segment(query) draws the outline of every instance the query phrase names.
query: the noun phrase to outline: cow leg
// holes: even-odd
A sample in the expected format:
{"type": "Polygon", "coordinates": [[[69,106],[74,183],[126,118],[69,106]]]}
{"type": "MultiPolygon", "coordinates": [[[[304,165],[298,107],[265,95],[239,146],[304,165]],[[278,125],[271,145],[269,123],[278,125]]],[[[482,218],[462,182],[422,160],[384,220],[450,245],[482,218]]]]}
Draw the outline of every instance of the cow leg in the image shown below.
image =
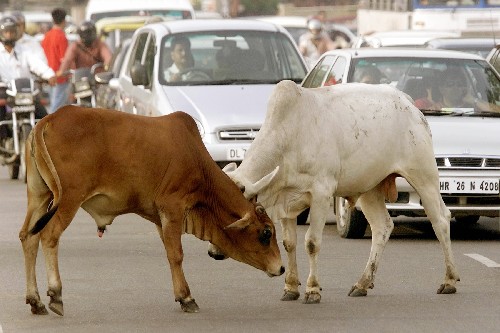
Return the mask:
{"type": "Polygon", "coordinates": [[[437,291],[438,294],[450,294],[456,292],[456,282],[460,280],[456,267],[451,247],[450,232],[450,225],[451,213],[444,203],[438,187],[439,182],[437,172],[435,177],[421,177],[417,179],[408,179],[419,195],[427,216],[431,222],[434,231],[440,243],[444,253],[445,265],[445,276],[444,283],[440,285],[437,291]]]}
{"type": "Polygon", "coordinates": [[[283,236],[283,244],[285,249],[287,253],[288,263],[286,271],[285,281],[284,294],[281,299],[283,301],[288,301],[297,300],[300,295],[298,288],[300,284],[298,276],[298,272],[296,256],[297,232],[297,226],[296,219],[281,219],[281,223],[283,236]]]}
{"type": "MultiPolygon", "coordinates": [[[[32,235],[28,233],[29,229],[46,211],[52,197],[50,192],[38,173],[30,173],[28,177],[28,203],[27,212],[24,223],[19,233],[19,238],[22,244],[25,264],[26,286],[26,304],[30,305],[32,314],[44,315],[49,314],[44,305],[41,301],[37,285],[36,272],[36,263],[40,240],[40,234],[32,235]]],[[[28,168],[32,167],[30,164],[28,168]]]]}
{"type": "Polygon", "coordinates": [[[330,206],[331,197],[323,196],[313,196],[313,199],[310,208],[309,218],[310,224],[305,236],[305,248],[309,258],[310,271],[308,276],[305,297],[303,303],[308,304],[314,304],[319,303],[321,299],[321,295],[320,293],[321,289],[319,284],[317,268],[319,254],[322,241],[322,236],[328,210],[330,206]]]}
{"type": "Polygon", "coordinates": [[[50,296],[49,309],[55,313],[62,316],[64,315],[62,296],[62,286],[58,264],[58,248],[61,235],[71,222],[80,206],[79,202],[66,196],[60,203],[57,211],[50,221],[40,233],[41,242],[44,255],[48,284],[47,296],[50,296]],[[66,202],[72,202],[71,205],[64,203],[66,202]],[[76,205],[73,203],[75,202],[79,203],[76,205]]]}
{"type": "Polygon", "coordinates": [[[372,234],[372,241],[369,259],[361,277],[355,285],[351,289],[348,294],[350,296],[366,296],[369,288],[373,288],[375,276],[382,253],[388,241],[394,227],[394,224],[389,214],[385,205],[385,196],[380,185],[359,197],[359,202],[362,210],[370,225],[372,234]]]}
{"type": "MultiPolygon", "coordinates": [[[[168,262],[169,262],[174,290],[175,301],[181,303],[181,309],[185,312],[192,313],[199,312],[199,308],[191,294],[182,268],[183,256],[183,252],[181,240],[182,232],[182,223],[178,223],[174,220],[170,220],[162,213],[160,213],[163,235],[162,239],[166,250],[168,262]]],[[[177,222],[181,222],[180,218],[177,222]]]]}

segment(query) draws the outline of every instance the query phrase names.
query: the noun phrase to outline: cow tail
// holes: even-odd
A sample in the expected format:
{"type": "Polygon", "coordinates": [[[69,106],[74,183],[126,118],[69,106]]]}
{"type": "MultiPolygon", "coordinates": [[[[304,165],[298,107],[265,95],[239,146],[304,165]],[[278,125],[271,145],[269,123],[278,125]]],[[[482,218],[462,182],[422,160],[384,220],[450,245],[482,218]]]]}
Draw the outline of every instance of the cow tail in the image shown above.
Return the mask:
{"type": "Polygon", "coordinates": [[[35,128],[33,137],[35,149],[32,151],[35,156],[42,157],[50,173],[51,174],[42,174],[40,168],[40,160],[37,164],[37,168],[53,195],[53,200],[49,205],[48,210],[35,224],[29,232],[31,234],[36,234],[44,228],[57,211],[62,192],[62,188],[59,176],[48,151],[46,145],[44,138],[44,134],[49,123],[45,122],[42,128],[35,128]]]}

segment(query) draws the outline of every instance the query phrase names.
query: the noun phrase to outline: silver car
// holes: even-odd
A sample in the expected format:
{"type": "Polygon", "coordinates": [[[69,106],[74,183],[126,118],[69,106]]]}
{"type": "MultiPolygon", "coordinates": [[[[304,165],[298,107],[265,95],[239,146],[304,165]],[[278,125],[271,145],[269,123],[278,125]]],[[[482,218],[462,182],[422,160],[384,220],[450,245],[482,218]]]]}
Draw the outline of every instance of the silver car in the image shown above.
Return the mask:
{"type": "MultiPolygon", "coordinates": [[[[323,55],[308,74],[302,83],[303,87],[315,87],[353,82],[362,82],[374,84],[390,84],[405,92],[413,98],[416,105],[426,117],[432,132],[435,156],[440,175],[440,186],[443,199],[456,221],[463,223],[476,223],[480,216],[498,217],[500,208],[499,184],[500,174],[500,79],[497,72],[480,56],[463,52],[422,49],[364,48],[329,51],[323,55]]],[[[398,177],[396,182],[398,191],[398,198],[396,203],[386,203],[391,216],[425,216],[418,194],[403,178],[398,177]]],[[[367,222],[359,208],[349,211],[345,207],[344,199],[336,197],[334,208],[339,232],[344,237],[351,238],[362,237],[365,232],[367,222]]]]}
{"type": "Polygon", "coordinates": [[[191,115],[196,121],[205,144],[213,159],[222,167],[232,161],[240,162],[264,120],[267,109],[268,99],[276,83],[286,78],[300,83],[307,72],[305,63],[290,35],[285,29],[275,24],[251,20],[179,20],[168,22],[149,24],[140,28],[135,33],[118,78],[111,81],[109,85],[116,88],[119,98],[117,109],[131,113],[149,116],[158,116],[181,110],[191,115]],[[187,67],[176,71],[177,75],[171,74],[175,44],[180,40],[186,40],[190,53],[187,67]]]}

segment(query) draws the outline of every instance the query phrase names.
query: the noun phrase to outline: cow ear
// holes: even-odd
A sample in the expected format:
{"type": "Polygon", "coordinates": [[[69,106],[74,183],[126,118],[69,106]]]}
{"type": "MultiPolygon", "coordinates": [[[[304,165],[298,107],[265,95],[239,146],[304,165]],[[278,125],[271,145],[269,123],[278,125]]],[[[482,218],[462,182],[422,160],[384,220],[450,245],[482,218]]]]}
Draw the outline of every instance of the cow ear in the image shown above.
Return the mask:
{"type": "Polygon", "coordinates": [[[222,170],[227,174],[227,173],[232,172],[236,170],[237,166],[235,162],[230,162],[232,163],[229,163],[225,166],[224,167],[222,170]]]}
{"type": "Polygon", "coordinates": [[[242,230],[249,226],[251,222],[250,213],[247,212],[244,216],[244,217],[229,225],[224,228],[225,229],[235,229],[242,230]]]}

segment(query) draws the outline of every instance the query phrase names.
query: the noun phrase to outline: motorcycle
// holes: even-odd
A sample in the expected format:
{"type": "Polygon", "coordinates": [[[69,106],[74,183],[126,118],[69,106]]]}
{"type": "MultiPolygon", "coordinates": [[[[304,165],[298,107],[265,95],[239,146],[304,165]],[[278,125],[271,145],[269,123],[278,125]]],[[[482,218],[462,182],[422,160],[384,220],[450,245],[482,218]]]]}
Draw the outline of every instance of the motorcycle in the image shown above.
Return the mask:
{"type": "Polygon", "coordinates": [[[96,88],[95,73],[97,69],[103,67],[103,63],[98,63],[89,68],[83,68],[73,69],[69,71],[70,77],[71,75],[70,81],[73,88],[73,95],[75,100],[75,104],[80,106],[91,107],[96,107],[96,93],[95,95],[96,88]]]}
{"type": "Polygon", "coordinates": [[[4,134],[0,139],[0,164],[8,166],[10,179],[23,179],[26,183],[25,143],[29,134],[38,120],[35,116],[36,114],[36,99],[40,92],[39,82],[29,78],[21,78],[6,82],[0,82],[0,106],[5,107],[6,116],[4,120],[0,121],[0,126],[4,134]]]}

